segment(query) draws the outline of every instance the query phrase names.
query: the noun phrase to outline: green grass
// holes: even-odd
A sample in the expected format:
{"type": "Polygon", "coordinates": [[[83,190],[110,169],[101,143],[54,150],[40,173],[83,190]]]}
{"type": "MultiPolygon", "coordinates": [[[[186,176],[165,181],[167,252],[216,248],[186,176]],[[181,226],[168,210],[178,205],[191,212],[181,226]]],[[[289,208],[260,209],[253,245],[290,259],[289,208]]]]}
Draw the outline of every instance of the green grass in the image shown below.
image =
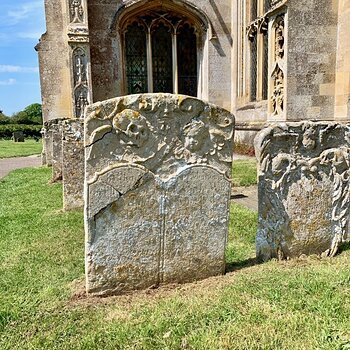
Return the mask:
{"type": "Polygon", "coordinates": [[[40,154],[42,150],[42,143],[40,139],[38,142],[32,139],[25,139],[25,142],[21,143],[21,142],[16,143],[11,140],[0,140],[0,158],[9,158],[14,157],[27,156],[36,154],[40,154]]]}
{"type": "Polygon", "coordinates": [[[50,169],[40,168],[15,171],[0,182],[0,350],[20,349],[81,350],[153,349],[260,350],[302,350],[345,350],[350,348],[350,251],[345,251],[335,258],[322,260],[315,258],[282,262],[273,261],[265,264],[254,265],[254,239],[257,215],[234,204],[231,209],[231,222],[227,258],[229,273],[221,277],[217,277],[191,284],[164,287],[122,296],[102,299],[85,297],[83,291],[84,257],[83,219],[81,211],[66,213],[62,212],[61,184],[49,184],[50,169]]]}
{"type": "Polygon", "coordinates": [[[255,159],[247,160],[235,160],[233,163],[232,173],[232,177],[233,185],[236,186],[249,186],[257,184],[257,164],[255,159]]]}

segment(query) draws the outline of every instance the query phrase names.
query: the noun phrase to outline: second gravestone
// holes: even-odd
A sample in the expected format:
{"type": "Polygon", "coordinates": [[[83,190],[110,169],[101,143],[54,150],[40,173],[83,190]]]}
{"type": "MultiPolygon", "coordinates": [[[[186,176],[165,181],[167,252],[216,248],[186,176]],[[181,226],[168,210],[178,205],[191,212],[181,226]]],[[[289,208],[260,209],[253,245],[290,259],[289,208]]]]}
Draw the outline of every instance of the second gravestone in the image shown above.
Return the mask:
{"type": "Polygon", "coordinates": [[[224,255],[228,231],[232,147],[234,128],[234,117],[228,112],[218,107],[190,97],[166,94],[147,94],[122,97],[92,105],[87,110],[85,128],[85,192],[86,258],[87,292],[100,295],[115,294],[171,282],[186,282],[224,273],[225,269],[224,255]]]}

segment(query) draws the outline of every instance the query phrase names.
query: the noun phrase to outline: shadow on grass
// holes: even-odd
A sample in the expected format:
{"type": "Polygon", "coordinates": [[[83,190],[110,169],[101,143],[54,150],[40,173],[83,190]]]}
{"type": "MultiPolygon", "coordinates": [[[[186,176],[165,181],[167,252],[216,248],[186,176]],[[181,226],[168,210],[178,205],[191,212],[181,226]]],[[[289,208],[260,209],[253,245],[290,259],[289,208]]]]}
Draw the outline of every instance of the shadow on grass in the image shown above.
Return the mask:
{"type": "Polygon", "coordinates": [[[256,265],[260,264],[262,263],[255,258],[248,258],[248,259],[237,261],[231,262],[226,264],[226,270],[225,272],[227,273],[236,271],[256,265]]]}
{"type": "Polygon", "coordinates": [[[339,248],[338,254],[341,254],[342,252],[349,251],[350,249],[350,242],[345,242],[341,244],[339,248]]]}

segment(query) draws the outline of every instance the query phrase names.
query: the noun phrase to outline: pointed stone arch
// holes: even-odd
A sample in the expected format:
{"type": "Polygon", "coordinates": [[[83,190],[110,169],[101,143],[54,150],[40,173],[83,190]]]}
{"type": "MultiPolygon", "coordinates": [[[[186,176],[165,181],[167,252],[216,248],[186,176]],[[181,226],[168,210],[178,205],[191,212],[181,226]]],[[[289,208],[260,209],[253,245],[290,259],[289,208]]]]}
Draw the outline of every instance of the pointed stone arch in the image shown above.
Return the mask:
{"type": "Polygon", "coordinates": [[[197,97],[204,98],[207,94],[207,71],[205,66],[207,62],[207,42],[215,37],[212,25],[207,15],[191,4],[186,1],[172,0],[160,0],[146,1],[142,0],[128,3],[123,5],[118,8],[112,22],[111,28],[111,35],[119,43],[121,55],[120,59],[123,69],[121,73],[123,78],[123,94],[146,92],[165,92],[185,94],[197,97]],[[143,71],[139,76],[143,79],[135,78],[134,84],[130,84],[130,60],[127,54],[128,46],[127,33],[131,26],[135,27],[136,23],[139,28],[144,27],[147,39],[147,72],[144,71],[144,61],[139,65],[143,71]],[[167,46],[172,57],[159,58],[164,59],[173,67],[167,70],[170,76],[158,78],[156,70],[155,52],[160,52],[159,48],[152,51],[152,46],[157,42],[151,38],[155,34],[157,26],[168,27],[171,35],[172,44],[167,46]],[[192,44],[187,42],[188,48],[196,48],[193,50],[184,48],[183,40],[184,36],[180,34],[186,32],[192,39],[192,44]],[[185,64],[178,65],[184,55],[191,55],[187,62],[194,62],[194,65],[185,64]],[[147,90],[139,92],[139,86],[147,86],[147,90]],[[138,88],[134,91],[132,87],[134,85],[138,88]],[[144,79],[148,80],[146,85],[144,79]]]}

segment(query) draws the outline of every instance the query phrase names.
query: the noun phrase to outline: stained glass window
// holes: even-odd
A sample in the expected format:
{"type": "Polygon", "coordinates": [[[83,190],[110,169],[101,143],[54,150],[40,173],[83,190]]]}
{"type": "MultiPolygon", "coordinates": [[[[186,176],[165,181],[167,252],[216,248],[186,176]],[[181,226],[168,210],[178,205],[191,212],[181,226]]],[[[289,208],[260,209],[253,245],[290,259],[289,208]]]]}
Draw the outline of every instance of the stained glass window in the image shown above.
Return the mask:
{"type": "Polygon", "coordinates": [[[179,93],[193,96],[197,96],[197,85],[198,81],[197,64],[197,38],[194,25],[185,15],[162,9],[152,9],[154,10],[144,11],[130,21],[125,31],[125,52],[127,87],[127,93],[159,92],[172,93],[179,93]],[[173,80],[177,77],[177,81],[173,80]]]}
{"type": "Polygon", "coordinates": [[[127,31],[125,35],[126,68],[126,73],[128,89],[128,94],[131,94],[147,92],[147,61],[146,40],[146,36],[144,28],[135,22],[127,28],[127,31]]]}
{"type": "Polygon", "coordinates": [[[262,87],[262,98],[263,100],[267,100],[268,98],[268,36],[266,32],[263,37],[263,73],[262,71],[263,76],[262,87]]]}
{"type": "Polygon", "coordinates": [[[152,57],[153,79],[153,92],[158,92],[173,93],[173,73],[172,50],[172,39],[171,32],[170,28],[166,26],[161,22],[152,35],[152,57]]]}
{"type": "Polygon", "coordinates": [[[193,96],[197,96],[197,42],[196,36],[193,28],[189,24],[185,24],[179,31],[177,38],[177,50],[178,72],[178,93],[193,96]]]}

